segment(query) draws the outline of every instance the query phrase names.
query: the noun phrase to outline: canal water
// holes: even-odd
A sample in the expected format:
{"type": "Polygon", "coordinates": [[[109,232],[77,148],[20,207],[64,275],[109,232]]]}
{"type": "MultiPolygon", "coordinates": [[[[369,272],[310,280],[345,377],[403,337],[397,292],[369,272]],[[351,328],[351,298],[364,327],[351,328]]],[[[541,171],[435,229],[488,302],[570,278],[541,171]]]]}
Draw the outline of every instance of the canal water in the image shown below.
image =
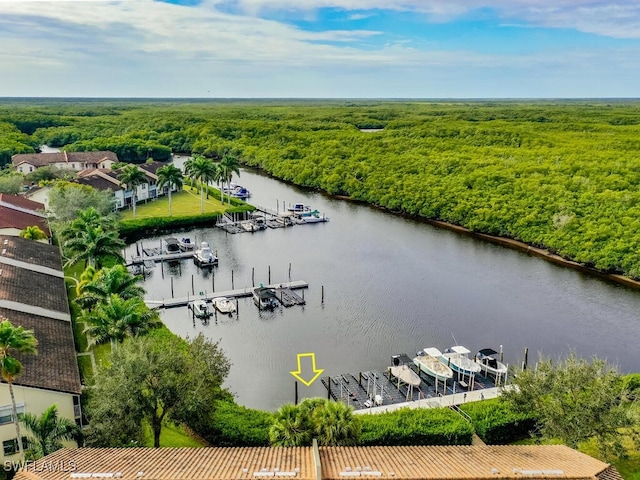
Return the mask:
{"type": "MultiPolygon", "coordinates": [[[[156,266],[144,284],[149,299],[171,298],[172,293],[177,297],[233,288],[244,288],[269,282],[269,270],[272,284],[292,280],[306,280],[310,287],[304,291],[306,305],[259,312],[250,298],[238,300],[239,315],[213,317],[208,325],[193,319],[186,307],[163,310],[161,316],[167,327],[185,338],[202,333],[220,344],[233,364],[226,385],[243,406],[272,410],[294,399],[294,378],[289,372],[297,370],[297,354],[315,353],[317,369],[324,369],[323,376],[387,368],[392,354],[405,353],[411,356],[422,348],[434,346],[442,350],[458,343],[475,352],[485,347],[504,348],[505,363],[521,364],[525,347],[529,349],[529,363],[534,365],[539,353],[556,358],[573,350],[585,357],[596,355],[618,366],[622,372],[640,371],[637,341],[640,336],[640,293],[543,260],[373,208],[303,190],[249,170],[241,170],[240,182],[254,194],[248,202],[280,210],[284,203],[304,203],[330,216],[330,222],[232,235],[216,228],[196,229],[172,235],[210,243],[221,260],[213,272],[198,269],[189,258],[173,265],[156,266]]],[[[299,384],[299,397],[327,395],[319,380],[309,387],[299,384]]],[[[312,378],[310,356],[302,357],[303,377],[312,378]]],[[[144,239],[144,247],[159,247],[163,237],[144,239]]],[[[135,246],[129,246],[127,256],[135,253],[135,246]]]]}

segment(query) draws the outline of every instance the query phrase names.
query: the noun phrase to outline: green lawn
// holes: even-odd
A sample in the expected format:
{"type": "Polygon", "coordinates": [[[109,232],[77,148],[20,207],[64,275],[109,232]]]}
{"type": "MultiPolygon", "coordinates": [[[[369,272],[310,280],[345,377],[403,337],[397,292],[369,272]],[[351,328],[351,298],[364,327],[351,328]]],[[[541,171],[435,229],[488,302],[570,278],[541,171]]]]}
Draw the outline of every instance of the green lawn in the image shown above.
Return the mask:
{"type": "MultiPolygon", "coordinates": [[[[178,426],[167,421],[162,427],[160,438],[160,447],[202,447],[206,446],[198,440],[190,436],[178,426]]],[[[145,447],[153,447],[153,434],[149,425],[145,424],[144,433],[145,447]]]]}
{"type": "MultiPolygon", "coordinates": [[[[198,191],[189,186],[185,186],[183,191],[172,194],[172,216],[179,216],[196,215],[201,213],[201,199],[198,191]]],[[[136,218],[147,218],[165,216],[169,216],[169,204],[167,195],[158,199],[144,203],[137,204],[136,209],[136,218]]],[[[227,205],[209,195],[209,199],[205,199],[205,203],[204,207],[205,213],[222,213],[226,211],[227,205]]],[[[120,219],[123,220],[133,219],[133,209],[120,211],[120,219]]]]}

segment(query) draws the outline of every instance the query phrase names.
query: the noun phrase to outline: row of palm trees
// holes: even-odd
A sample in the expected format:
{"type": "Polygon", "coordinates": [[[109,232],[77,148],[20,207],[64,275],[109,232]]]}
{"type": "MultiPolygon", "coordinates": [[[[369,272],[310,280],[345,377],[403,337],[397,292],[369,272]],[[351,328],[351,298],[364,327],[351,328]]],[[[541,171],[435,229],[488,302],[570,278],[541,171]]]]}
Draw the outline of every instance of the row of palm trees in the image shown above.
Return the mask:
{"type": "MultiPolygon", "coordinates": [[[[226,182],[229,188],[234,174],[240,175],[240,164],[237,158],[231,155],[226,155],[218,162],[200,155],[195,155],[184,164],[185,175],[195,183],[199,183],[201,199],[201,213],[204,213],[205,188],[211,183],[222,184],[226,182]]],[[[156,173],[158,177],[157,188],[162,189],[168,187],[169,215],[172,216],[172,191],[181,189],[184,182],[184,176],[181,170],[173,165],[167,165],[158,169],[156,173]]],[[[137,201],[136,194],[138,186],[146,182],[146,174],[134,165],[127,165],[120,170],[118,177],[120,182],[132,191],[133,218],[136,218],[136,205],[137,201]]]]}

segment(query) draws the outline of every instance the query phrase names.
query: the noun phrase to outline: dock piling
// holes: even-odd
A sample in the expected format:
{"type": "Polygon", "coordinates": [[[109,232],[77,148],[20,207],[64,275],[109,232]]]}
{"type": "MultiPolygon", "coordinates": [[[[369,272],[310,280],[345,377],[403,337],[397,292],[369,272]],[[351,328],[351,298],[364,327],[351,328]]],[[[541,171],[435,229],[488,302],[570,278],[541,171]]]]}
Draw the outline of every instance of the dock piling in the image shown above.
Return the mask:
{"type": "Polygon", "coordinates": [[[215,292],[215,274],[212,270],[212,292],[215,292]]]}
{"type": "Polygon", "coordinates": [[[252,287],[256,287],[255,286],[254,271],[255,267],[252,267],[252,287]]]}
{"type": "Polygon", "coordinates": [[[234,272],[235,271],[231,270],[231,277],[232,291],[234,288],[234,272]]]}
{"type": "Polygon", "coordinates": [[[295,392],[294,405],[297,405],[298,403],[298,384],[297,379],[295,382],[294,380],[295,386],[295,392]]]}
{"type": "Polygon", "coordinates": [[[171,295],[173,299],[174,297],[174,290],[173,277],[171,277],[171,295]]]}
{"type": "Polygon", "coordinates": [[[323,305],[324,301],[324,287],[322,284],[321,289],[321,302],[323,305]]]}
{"type": "Polygon", "coordinates": [[[271,284],[271,269],[269,264],[268,269],[268,283],[271,284]]]}
{"type": "Polygon", "coordinates": [[[162,279],[164,279],[164,270],[163,265],[164,267],[164,263],[163,261],[159,262],[161,263],[161,269],[162,279]]]}
{"type": "Polygon", "coordinates": [[[289,264],[288,275],[289,281],[291,281],[291,261],[289,264]]]}
{"type": "Polygon", "coordinates": [[[524,351],[524,360],[522,369],[525,370],[527,369],[528,361],[528,347],[526,347],[524,351]]]}

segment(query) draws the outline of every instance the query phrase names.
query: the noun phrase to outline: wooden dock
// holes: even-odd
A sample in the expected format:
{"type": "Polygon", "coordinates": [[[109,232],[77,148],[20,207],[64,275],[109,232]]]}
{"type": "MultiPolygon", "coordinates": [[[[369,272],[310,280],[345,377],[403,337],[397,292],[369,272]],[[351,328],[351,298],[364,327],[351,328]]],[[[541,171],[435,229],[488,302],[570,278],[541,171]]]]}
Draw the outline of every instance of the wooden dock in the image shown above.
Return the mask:
{"type": "Polygon", "coordinates": [[[304,298],[295,293],[290,287],[284,287],[280,286],[275,289],[276,298],[279,300],[282,305],[286,307],[290,307],[296,305],[303,305],[306,303],[304,298]]]}
{"type": "MultiPolygon", "coordinates": [[[[184,297],[163,299],[162,300],[148,299],[145,300],[146,305],[152,308],[168,308],[185,306],[190,302],[196,300],[202,300],[209,301],[216,297],[239,298],[252,296],[254,287],[248,287],[246,288],[226,291],[212,292],[206,292],[202,295],[196,295],[184,297]]],[[[300,280],[269,285],[266,286],[277,290],[295,290],[308,288],[308,283],[300,280]]],[[[297,294],[290,292],[297,297],[300,298],[297,294]]]]}
{"type": "MultiPolygon", "coordinates": [[[[188,258],[193,258],[194,254],[193,251],[185,251],[187,252],[182,252],[167,254],[155,254],[144,256],[132,256],[130,261],[126,266],[133,265],[142,264],[149,261],[158,262],[177,260],[188,258]]],[[[145,249],[145,252],[149,249],[145,249]]]]}
{"type": "Polygon", "coordinates": [[[454,395],[458,403],[466,402],[468,393],[471,400],[472,394],[484,398],[481,392],[494,389],[495,385],[493,379],[479,374],[475,375],[475,386],[473,390],[466,388],[459,381],[451,380],[447,383],[446,391],[442,392],[442,382],[439,382],[439,389],[436,393],[434,379],[420,373],[418,369],[412,366],[412,370],[420,375],[421,383],[419,387],[411,390],[404,384],[392,376],[389,371],[383,372],[375,370],[360,372],[356,375],[346,374],[322,378],[321,381],[327,390],[328,397],[351,406],[356,410],[364,409],[429,400],[440,403],[442,397],[454,395]]]}

